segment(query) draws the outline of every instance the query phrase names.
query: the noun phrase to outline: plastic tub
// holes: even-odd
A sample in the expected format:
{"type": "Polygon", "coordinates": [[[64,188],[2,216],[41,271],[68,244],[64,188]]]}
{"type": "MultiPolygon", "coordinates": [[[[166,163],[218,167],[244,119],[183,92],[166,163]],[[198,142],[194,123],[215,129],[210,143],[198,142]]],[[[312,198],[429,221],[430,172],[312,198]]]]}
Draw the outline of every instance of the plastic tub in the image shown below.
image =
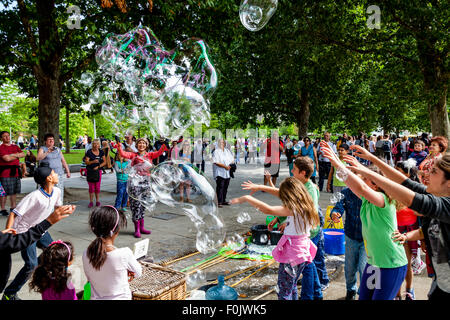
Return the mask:
{"type": "Polygon", "coordinates": [[[264,245],[268,244],[269,238],[269,232],[266,225],[264,224],[258,224],[260,225],[255,225],[251,227],[252,239],[252,243],[259,245],[264,245]]]}
{"type": "Polygon", "coordinates": [[[282,232],[275,229],[274,229],[269,233],[270,241],[270,245],[277,245],[278,242],[281,238],[283,234],[282,232]]]}
{"type": "Polygon", "coordinates": [[[332,255],[344,255],[345,253],[345,237],[344,230],[342,229],[325,229],[323,230],[324,234],[324,249],[325,253],[332,255]]]}

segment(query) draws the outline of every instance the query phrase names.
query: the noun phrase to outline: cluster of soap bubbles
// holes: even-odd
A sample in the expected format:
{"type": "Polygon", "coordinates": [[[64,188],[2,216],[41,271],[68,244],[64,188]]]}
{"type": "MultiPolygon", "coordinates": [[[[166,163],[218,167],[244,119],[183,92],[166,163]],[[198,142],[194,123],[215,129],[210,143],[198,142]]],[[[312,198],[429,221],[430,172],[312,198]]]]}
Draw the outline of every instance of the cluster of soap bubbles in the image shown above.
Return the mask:
{"type": "Polygon", "coordinates": [[[166,161],[156,166],[146,159],[142,158],[137,159],[129,172],[128,177],[127,190],[130,197],[138,201],[146,207],[152,215],[157,203],[161,203],[170,207],[181,209],[183,213],[187,215],[194,224],[196,231],[196,247],[198,251],[204,254],[215,251],[223,244],[225,237],[225,226],[223,220],[218,214],[218,210],[215,190],[204,176],[201,175],[188,164],[182,161],[166,161]]]}
{"type": "Polygon", "coordinates": [[[250,221],[251,219],[250,215],[246,212],[243,212],[239,213],[239,214],[237,218],[237,222],[241,224],[247,221],[250,221]]]}
{"type": "Polygon", "coordinates": [[[205,273],[201,270],[197,270],[196,272],[189,275],[186,279],[186,284],[189,289],[198,288],[205,284],[206,284],[206,277],[205,273]]]}
{"type": "Polygon", "coordinates": [[[244,27],[251,31],[259,31],[264,27],[275,12],[278,4],[278,0],[242,0],[239,11],[241,23],[245,26],[244,27]]]}
{"type": "Polygon", "coordinates": [[[240,235],[236,233],[236,234],[233,235],[228,237],[226,240],[226,246],[232,250],[236,252],[241,250],[246,246],[244,238],[240,235]]]}
{"type": "Polygon", "coordinates": [[[208,47],[202,39],[191,38],[184,41],[178,41],[176,47],[169,51],[165,49],[150,28],[140,26],[124,34],[109,34],[96,52],[96,61],[99,67],[96,73],[85,72],[81,75],[80,82],[91,90],[88,102],[92,105],[100,104],[102,108],[102,113],[118,132],[141,127],[147,128],[152,136],[160,135],[171,139],[178,138],[190,126],[195,122],[201,122],[209,125],[210,118],[209,107],[209,100],[217,86],[217,73],[208,54],[208,47]]]}
{"type": "Polygon", "coordinates": [[[330,198],[330,202],[333,204],[335,204],[340,201],[344,199],[344,195],[343,194],[339,192],[335,192],[330,198]]]}

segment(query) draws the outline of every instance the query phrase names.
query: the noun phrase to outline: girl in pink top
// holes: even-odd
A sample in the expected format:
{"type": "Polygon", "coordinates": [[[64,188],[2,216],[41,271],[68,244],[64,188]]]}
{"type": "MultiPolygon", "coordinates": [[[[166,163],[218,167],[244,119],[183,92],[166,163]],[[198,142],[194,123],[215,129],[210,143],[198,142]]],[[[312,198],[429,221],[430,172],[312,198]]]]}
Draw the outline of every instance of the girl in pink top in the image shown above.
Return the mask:
{"type": "Polygon", "coordinates": [[[311,263],[315,256],[317,249],[313,242],[309,238],[311,229],[315,227],[319,224],[319,217],[311,197],[301,181],[293,177],[287,177],[281,184],[279,190],[279,196],[282,202],[282,206],[271,206],[249,195],[233,199],[230,204],[235,204],[247,202],[258,209],[265,214],[277,216],[286,216],[287,225],[282,236],[272,254],[275,260],[280,263],[278,274],[278,285],[279,291],[278,296],[279,300],[298,300],[297,283],[299,277],[307,263],[311,263]]]}
{"type": "Polygon", "coordinates": [[[35,270],[30,283],[30,288],[42,294],[42,300],[77,300],[76,291],[74,286],[70,281],[70,272],[68,272],[68,267],[73,263],[73,247],[71,242],[58,240],[51,243],[43,252],[41,258],[41,262],[35,270]]]}
{"type": "MultiPolygon", "coordinates": [[[[155,159],[162,155],[164,151],[169,151],[164,143],[157,152],[148,152],[149,143],[146,138],[140,138],[136,140],[136,145],[138,152],[128,152],[123,150],[120,142],[117,146],[117,149],[121,157],[128,159],[131,159],[131,165],[132,167],[147,160],[150,164],[155,159]]],[[[132,214],[132,219],[135,226],[135,231],[134,235],[137,239],[141,237],[141,233],[150,235],[151,231],[144,228],[144,217],[145,207],[137,200],[130,197],[130,207],[132,214]]],[[[145,188],[145,186],[134,186],[133,193],[138,194],[145,190],[138,190],[141,188],[145,188]]],[[[150,172],[139,172],[140,175],[150,175],[150,172]]]]}

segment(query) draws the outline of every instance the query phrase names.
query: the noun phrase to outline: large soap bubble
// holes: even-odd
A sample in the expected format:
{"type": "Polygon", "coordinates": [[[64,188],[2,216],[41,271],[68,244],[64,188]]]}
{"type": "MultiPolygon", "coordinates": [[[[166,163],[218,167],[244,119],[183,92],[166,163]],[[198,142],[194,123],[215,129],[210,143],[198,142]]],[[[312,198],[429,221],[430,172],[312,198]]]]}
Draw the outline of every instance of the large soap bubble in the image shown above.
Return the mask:
{"type": "Polygon", "coordinates": [[[251,31],[259,31],[265,26],[276,10],[278,2],[278,0],[243,0],[241,3],[239,13],[241,22],[244,26],[246,28],[251,31]]]}
{"type": "Polygon", "coordinates": [[[100,69],[95,73],[86,72],[81,75],[80,83],[89,88],[88,100],[90,105],[102,104],[102,112],[117,131],[124,131],[130,127],[134,129],[144,126],[149,129],[152,134],[158,134],[165,137],[172,138],[182,135],[184,131],[196,122],[208,124],[210,119],[209,100],[217,87],[217,73],[209,55],[209,50],[206,43],[200,39],[192,38],[179,42],[173,50],[166,50],[150,28],[140,26],[124,34],[120,35],[109,33],[96,52],[96,60],[100,69]]]}
{"type": "Polygon", "coordinates": [[[150,162],[144,159],[140,158],[132,167],[129,173],[128,178],[127,190],[130,197],[142,203],[149,210],[150,215],[154,215],[156,202],[159,202],[170,207],[179,209],[190,218],[196,229],[196,247],[199,252],[206,253],[215,251],[221,246],[225,239],[225,227],[224,222],[218,213],[216,194],[214,189],[206,178],[200,174],[189,164],[183,161],[167,161],[155,166],[150,162]]]}

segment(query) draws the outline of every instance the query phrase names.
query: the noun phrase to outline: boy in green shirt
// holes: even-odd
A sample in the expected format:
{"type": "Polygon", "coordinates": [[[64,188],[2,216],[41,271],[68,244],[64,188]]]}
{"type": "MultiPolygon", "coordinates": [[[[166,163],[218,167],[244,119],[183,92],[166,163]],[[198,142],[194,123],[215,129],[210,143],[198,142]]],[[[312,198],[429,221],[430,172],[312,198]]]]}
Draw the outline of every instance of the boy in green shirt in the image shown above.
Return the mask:
{"type": "MultiPolygon", "coordinates": [[[[345,182],[342,181],[336,178],[336,171],[333,166],[331,169],[329,173],[327,185],[327,192],[332,192],[337,193],[342,191],[346,186],[345,182]],[[333,181],[333,188],[331,188],[331,181],[333,181]]],[[[346,164],[346,163],[343,158],[347,155],[349,148],[350,147],[346,144],[344,143],[339,146],[338,151],[339,159],[342,163],[346,164]]]]}

